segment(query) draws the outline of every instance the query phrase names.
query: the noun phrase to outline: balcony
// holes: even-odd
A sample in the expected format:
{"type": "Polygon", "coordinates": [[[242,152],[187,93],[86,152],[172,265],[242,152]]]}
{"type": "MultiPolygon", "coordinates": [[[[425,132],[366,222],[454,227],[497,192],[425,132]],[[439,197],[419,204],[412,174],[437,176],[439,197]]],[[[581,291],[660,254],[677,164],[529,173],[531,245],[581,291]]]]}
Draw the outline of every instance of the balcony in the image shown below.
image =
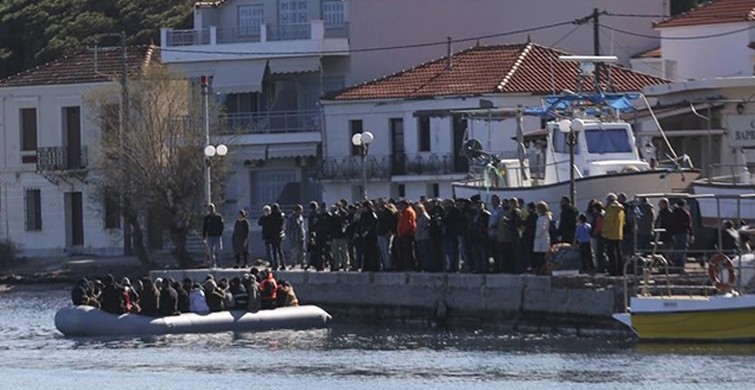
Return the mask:
{"type": "Polygon", "coordinates": [[[221,28],[214,26],[185,30],[177,30],[166,28],[161,29],[161,58],[164,63],[172,63],[214,61],[226,60],[231,61],[250,59],[263,59],[279,57],[291,57],[291,53],[308,53],[349,56],[349,31],[348,24],[330,25],[326,26],[322,20],[313,20],[307,23],[282,25],[278,24],[261,24],[259,31],[236,28],[221,28]]]}
{"type": "Polygon", "coordinates": [[[311,23],[299,23],[297,24],[275,25],[266,25],[266,36],[267,40],[272,41],[306,40],[312,39],[313,34],[312,33],[311,23]]]}
{"type": "Polygon", "coordinates": [[[231,28],[222,29],[212,26],[206,28],[182,30],[163,29],[162,45],[166,47],[195,46],[239,43],[260,42],[267,42],[321,39],[326,37],[345,38],[342,31],[333,30],[326,34],[322,22],[317,22],[281,25],[261,25],[260,31],[250,31],[249,29],[231,28]]]}
{"type": "Polygon", "coordinates": [[[222,135],[233,134],[268,134],[321,132],[321,112],[318,110],[303,110],[301,111],[273,111],[258,113],[232,113],[219,115],[218,120],[218,134],[222,135]]]}
{"type": "MultiPolygon", "coordinates": [[[[368,179],[388,180],[393,176],[416,175],[438,175],[461,174],[467,173],[468,169],[460,165],[453,154],[439,154],[409,155],[400,154],[389,156],[367,156],[367,175],[368,179]]],[[[327,157],[323,159],[321,171],[319,176],[321,180],[340,182],[358,180],[362,178],[362,159],[359,155],[343,157],[327,157]]]]}
{"type": "Polygon", "coordinates": [[[84,146],[79,149],[60,146],[52,147],[41,147],[37,149],[37,161],[36,168],[37,172],[71,171],[87,169],[88,161],[87,147],[84,146]]]}
{"type": "MultiPolygon", "coordinates": [[[[362,157],[358,155],[353,156],[339,157],[325,157],[322,162],[322,166],[317,179],[328,181],[341,182],[347,182],[362,179],[362,157]]],[[[367,156],[366,162],[367,166],[367,170],[366,175],[369,180],[390,180],[390,156],[367,156]]]]}

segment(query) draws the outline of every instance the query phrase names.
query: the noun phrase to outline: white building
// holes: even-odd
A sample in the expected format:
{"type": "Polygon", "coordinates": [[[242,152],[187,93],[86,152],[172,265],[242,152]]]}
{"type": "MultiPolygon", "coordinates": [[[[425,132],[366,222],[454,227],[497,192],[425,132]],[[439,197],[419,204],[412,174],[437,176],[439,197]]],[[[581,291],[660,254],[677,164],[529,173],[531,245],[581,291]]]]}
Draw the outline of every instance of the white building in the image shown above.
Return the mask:
{"type": "MultiPolygon", "coordinates": [[[[755,164],[755,140],[740,140],[735,135],[737,130],[747,130],[754,117],[755,76],[755,0],[717,0],[703,5],[679,16],[654,24],[661,37],[660,47],[641,54],[631,60],[633,69],[652,73],[676,81],[676,83],[648,88],[645,93],[658,103],[657,116],[670,141],[671,147],[679,154],[687,154],[704,173],[714,175],[728,174],[729,164],[739,164],[744,157],[750,164],[755,164]]],[[[651,145],[656,153],[662,157],[670,153],[655,124],[648,115],[641,116],[641,125],[636,128],[646,144],[651,145]]]]}
{"type": "MultiPolygon", "coordinates": [[[[504,157],[515,157],[516,122],[512,119],[502,121],[468,120],[459,110],[494,107],[538,106],[543,96],[566,90],[576,90],[579,64],[572,62],[562,62],[557,58],[568,53],[532,43],[474,47],[446,57],[370,82],[358,85],[327,97],[323,101],[326,123],[322,176],[324,201],[332,202],[341,198],[360,199],[362,192],[362,167],[360,151],[351,145],[352,134],[370,130],[375,136],[367,157],[367,197],[404,197],[416,200],[421,196],[451,197],[451,182],[467,177],[469,170],[467,158],[459,153],[466,138],[478,138],[486,150],[504,157]]],[[[638,91],[649,85],[667,83],[662,79],[614,65],[611,69],[612,86],[619,92],[638,91]]],[[[539,118],[528,117],[524,121],[524,132],[542,129],[543,124],[539,118]]],[[[601,80],[607,80],[607,74],[603,71],[601,80]]]]}
{"type": "MultiPolygon", "coordinates": [[[[286,207],[320,198],[322,190],[317,181],[323,142],[323,120],[318,98],[324,93],[392,73],[445,54],[450,48],[445,44],[447,37],[469,40],[453,44],[462,48],[477,44],[523,41],[529,36],[542,42],[558,43],[562,47],[581,53],[592,53],[593,35],[589,24],[575,25],[573,21],[591,14],[596,7],[616,15],[632,13],[664,15],[669,11],[667,1],[633,3],[617,0],[572,0],[566,5],[560,0],[517,1],[491,0],[221,0],[195,3],[193,30],[163,29],[161,39],[162,61],[172,69],[181,71],[196,81],[202,75],[211,76],[211,87],[216,101],[225,108],[213,125],[214,142],[227,142],[230,147],[225,204],[227,213],[239,208],[249,208],[255,217],[264,203],[277,202],[286,207]],[[533,27],[563,23],[554,27],[538,29],[533,27]]],[[[618,55],[626,62],[632,53],[653,47],[657,42],[631,36],[617,36],[614,44],[607,39],[602,46],[620,48],[618,55]]],[[[655,34],[650,23],[637,23],[637,18],[602,15],[602,21],[618,28],[639,28],[643,34],[655,34]]]]}
{"type": "MultiPolygon", "coordinates": [[[[19,245],[26,256],[58,256],[68,254],[122,254],[124,246],[120,215],[114,207],[99,207],[99,202],[93,202],[92,181],[97,178],[92,166],[100,141],[101,125],[92,119],[96,117],[85,103],[86,97],[94,91],[111,85],[121,72],[121,48],[100,48],[96,53],[88,49],[15,75],[0,81],[0,125],[2,129],[2,152],[0,178],[2,185],[0,209],[0,236],[19,245]]],[[[128,47],[127,56],[127,69],[131,75],[153,61],[154,47],[128,47]]]]}

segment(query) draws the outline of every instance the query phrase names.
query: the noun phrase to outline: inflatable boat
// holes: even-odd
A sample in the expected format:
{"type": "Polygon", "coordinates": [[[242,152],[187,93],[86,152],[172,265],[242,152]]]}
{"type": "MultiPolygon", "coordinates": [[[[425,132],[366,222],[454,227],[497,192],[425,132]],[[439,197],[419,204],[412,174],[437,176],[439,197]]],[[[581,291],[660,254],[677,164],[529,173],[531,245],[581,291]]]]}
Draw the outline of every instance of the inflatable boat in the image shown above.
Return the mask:
{"type": "Polygon", "coordinates": [[[269,310],[264,310],[253,313],[245,311],[227,311],[203,314],[185,313],[176,316],[158,317],[150,317],[132,314],[114,315],[90,306],[71,306],[60,309],[55,316],[55,327],[66,336],[119,336],[222,332],[227,331],[257,331],[277,329],[306,329],[326,327],[332,317],[324,310],[316,306],[309,306],[285,307],[269,310]]]}

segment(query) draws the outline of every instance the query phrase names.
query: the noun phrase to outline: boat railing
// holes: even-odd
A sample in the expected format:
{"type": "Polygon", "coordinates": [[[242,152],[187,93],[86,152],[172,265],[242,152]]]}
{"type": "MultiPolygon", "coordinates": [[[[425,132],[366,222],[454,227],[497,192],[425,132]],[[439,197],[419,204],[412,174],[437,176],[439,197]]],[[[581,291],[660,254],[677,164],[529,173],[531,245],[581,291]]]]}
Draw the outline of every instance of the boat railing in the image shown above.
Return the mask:
{"type": "Polygon", "coordinates": [[[752,270],[755,266],[743,264],[743,256],[751,252],[748,246],[740,245],[733,249],[724,247],[722,237],[723,231],[720,205],[722,200],[755,201],[755,194],[743,195],[701,195],[674,193],[672,194],[637,194],[636,199],[644,198],[653,203],[650,199],[673,198],[715,199],[719,216],[714,243],[709,247],[685,248],[681,249],[675,248],[672,243],[662,241],[663,236],[669,238],[664,228],[656,227],[654,220],[653,234],[649,247],[638,248],[637,225],[634,226],[632,256],[623,263],[623,280],[624,310],[628,312],[630,296],[672,295],[707,296],[715,294],[717,290],[708,276],[706,264],[711,257],[717,254],[722,254],[734,260],[735,283],[733,287],[735,291],[741,291],[747,282],[742,277],[744,270],[752,270]],[[669,261],[680,251],[685,252],[685,256],[693,254],[701,268],[689,268],[674,265],[669,261]]]}
{"type": "Polygon", "coordinates": [[[718,164],[709,164],[708,167],[707,173],[703,179],[705,181],[709,184],[715,183],[736,184],[753,184],[752,167],[747,164],[726,164],[720,163],[718,164]]]}

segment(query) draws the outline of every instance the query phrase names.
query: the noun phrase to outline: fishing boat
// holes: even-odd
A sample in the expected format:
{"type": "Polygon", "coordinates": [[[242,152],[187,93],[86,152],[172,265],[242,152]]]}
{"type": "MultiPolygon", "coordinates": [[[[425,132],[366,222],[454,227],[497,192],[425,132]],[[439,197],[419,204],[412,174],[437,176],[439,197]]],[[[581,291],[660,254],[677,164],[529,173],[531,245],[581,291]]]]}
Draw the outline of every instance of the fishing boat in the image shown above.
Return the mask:
{"type": "Polygon", "coordinates": [[[223,311],[204,314],[184,313],[176,316],[152,317],[133,314],[114,315],[91,306],[70,306],[60,309],[55,316],[55,327],[66,336],[132,336],[174,334],[195,333],[263,331],[277,329],[309,329],[326,327],[332,317],[323,309],[312,305],[285,307],[255,312],[239,311],[223,311]]]}
{"type": "MultiPolygon", "coordinates": [[[[465,143],[463,152],[479,169],[469,179],[451,184],[455,197],[467,197],[480,194],[485,200],[496,193],[503,198],[521,198],[527,201],[543,201],[556,206],[564,195],[571,198],[578,207],[583,207],[591,199],[603,200],[608,192],[630,194],[649,193],[689,192],[691,184],[700,175],[686,156],[671,158],[665,162],[647,161],[641,158],[631,124],[623,120],[622,116],[634,110],[633,101],[640,98],[641,94],[599,92],[582,94],[582,84],[593,72],[597,63],[615,61],[615,56],[563,56],[562,61],[580,61],[582,71],[578,92],[568,92],[545,98],[541,107],[497,110],[498,117],[516,117],[517,127],[518,159],[502,159],[483,150],[479,141],[472,139],[465,143]],[[525,147],[525,135],[522,129],[522,118],[527,115],[537,116],[549,120],[540,135],[542,142],[528,141],[529,147],[525,147]],[[536,161],[531,161],[534,154],[536,161]]],[[[491,113],[478,110],[468,110],[468,116],[484,118],[491,113]]]]}
{"type": "MultiPolygon", "coordinates": [[[[624,312],[614,313],[613,318],[627,326],[642,340],[705,341],[755,341],[755,295],[751,291],[755,286],[755,256],[746,244],[733,249],[721,244],[723,231],[717,228],[719,242],[707,262],[703,262],[705,268],[697,273],[689,270],[683,271],[681,276],[671,277],[666,256],[655,248],[652,253],[636,255],[626,263],[624,282],[624,312]],[[718,249],[723,247],[730,254],[731,258],[718,249]],[[637,267],[637,272],[630,272],[633,265],[637,267]]],[[[689,195],[693,198],[711,200],[717,205],[723,200],[734,200],[735,196],[689,195]]],[[[750,234],[752,239],[753,231],[745,227],[736,232],[736,236],[750,234]]],[[[648,198],[653,196],[645,194],[640,196],[648,198]]],[[[717,219],[721,221],[722,216],[718,214],[717,219]]]]}
{"type": "Polygon", "coordinates": [[[729,196],[735,196],[717,202],[713,199],[701,199],[700,204],[704,221],[708,225],[715,225],[717,214],[727,219],[736,219],[755,225],[755,208],[751,202],[747,202],[735,197],[741,195],[755,199],[755,174],[750,172],[742,150],[735,152],[739,156],[740,162],[736,164],[712,164],[709,174],[696,180],[692,184],[692,191],[697,194],[709,194],[729,196]]]}

